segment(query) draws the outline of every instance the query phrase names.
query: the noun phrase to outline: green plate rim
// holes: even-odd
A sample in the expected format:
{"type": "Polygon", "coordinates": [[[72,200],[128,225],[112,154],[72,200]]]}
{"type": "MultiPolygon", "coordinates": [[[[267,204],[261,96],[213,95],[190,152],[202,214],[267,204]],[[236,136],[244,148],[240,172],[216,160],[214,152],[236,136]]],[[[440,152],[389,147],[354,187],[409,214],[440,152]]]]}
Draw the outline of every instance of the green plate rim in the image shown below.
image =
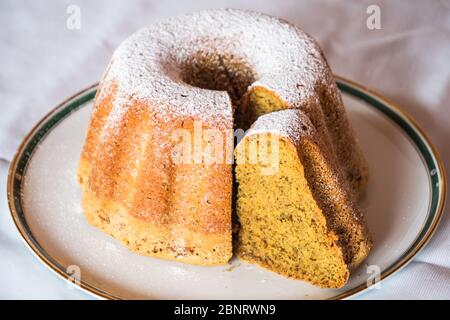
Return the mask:
{"type": "MultiPolygon", "coordinates": [[[[382,271],[381,280],[390,276],[408,264],[412,259],[427,243],[436,229],[442,215],[445,203],[446,191],[446,177],[443,164],[438,152],[424,132],[413,119],[394,103],[367,88],[344,78],[336,76],[336,81],[340,90],[361,100],[383,113],[400,127],[406,134],[417,148],[430,174],[431,184],[431,203],[429,207],[426,221],[416,239],[396,262],[382,271]]],[[[48,267],[64,279],[86,292],[105,299],[122,299],[117,296],[94,286],[82,280],[76,284],[70,281],[71,277],[57,261],[49,255],[34,237],[26,220],[22,206],[22,178],[29,162],[37,145],[55,126],[72,113],[84,106],[86,102],[94,99],[98,84],[95,84],[69,98],[52,110],[40,121],[36,125],[24,139],[17,151],[9,168],[7,192],[10,211],[15,224],[26,244],[39,259],[48,267]]],[[[356,287],[335,296],[330,299],[344,299],[363,292],[367,287],[364,283],[356,287]]]]}

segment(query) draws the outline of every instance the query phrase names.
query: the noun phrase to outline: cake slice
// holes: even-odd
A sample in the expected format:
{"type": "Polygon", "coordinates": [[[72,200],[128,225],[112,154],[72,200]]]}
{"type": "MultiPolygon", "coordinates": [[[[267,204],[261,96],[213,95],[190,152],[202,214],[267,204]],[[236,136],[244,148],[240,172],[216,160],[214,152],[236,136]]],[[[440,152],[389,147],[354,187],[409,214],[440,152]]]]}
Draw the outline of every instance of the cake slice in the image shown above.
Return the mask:
{"type": "Polygon", "coordinates": [[[321,287],[340,288],[347,282],[351,269],[355,267],[367,256],[371,246],[371,239],[362,215],[355,204],[337,161],[332,146],[324,144],[311,122],[300,110],[289,109],[260,116],[235,149],[236,167],[236,177],[238,186],[237,203],[237,217],[240,224],[236,251],[239,257],[249,262],[256,263],[268,269],[295,279],[302,279],[321,287]]]}

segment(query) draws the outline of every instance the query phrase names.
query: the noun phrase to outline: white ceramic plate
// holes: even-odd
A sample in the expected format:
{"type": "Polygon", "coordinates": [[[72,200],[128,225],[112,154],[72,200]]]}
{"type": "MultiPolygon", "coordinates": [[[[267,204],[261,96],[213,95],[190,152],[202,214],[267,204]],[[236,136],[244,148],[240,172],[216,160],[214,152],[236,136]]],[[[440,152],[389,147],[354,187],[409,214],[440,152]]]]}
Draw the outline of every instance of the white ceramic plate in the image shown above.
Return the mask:
{"type": "Polygon", "coordinates": [[[75,173],[96,90],[94,86],[70,98],[45,117],[28,135],[19,149],[11,165],[8,183],[9,202],[12,215],[19,231],[28,245],[41,261],[65,279],[73,279],[73,272],[81,272],[81,281],[76,285],[89,292],[102,298],[215,299],[312,299],[345,298],[367,290],[367,279],[378,269],[382,280],[400,269],[427,243],[436,227],[443,210],[445,191],[445,175],[438,155],[422,131],[400,109],[379,96],[349,81],[339,78],[338,83],[343,95],[348,114],[369,164],[371,175],[368,190],[362,202],[374,240],[374,247],[365,263],[353,273],[347,285],[339,290],[317,288],[302,281],[291,280],[234,258],[228,266],[202,267],[144,257],[129,251],[117,241],[88,224],[84,218],[80,205],[81,193],[76,181],[75,173]]]}

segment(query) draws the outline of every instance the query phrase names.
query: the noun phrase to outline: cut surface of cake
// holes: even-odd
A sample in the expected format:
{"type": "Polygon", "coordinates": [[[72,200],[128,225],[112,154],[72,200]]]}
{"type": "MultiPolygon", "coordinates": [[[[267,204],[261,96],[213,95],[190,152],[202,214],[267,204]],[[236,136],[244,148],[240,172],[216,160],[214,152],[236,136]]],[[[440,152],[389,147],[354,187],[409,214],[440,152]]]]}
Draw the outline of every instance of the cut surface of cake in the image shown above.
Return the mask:
{"type": "MultiPolygon", "coordinates": [[[[142,29],[123,42],[114,53],[99,86],[78,169],[78,177],[83,193],[82,205],[87,221],[120,240],[132,250],[145,255],[203,265],[225,264],[232,257],[233,131],[238,128],[245,130],[262,117],[278,119],[276,111],[296,110],[306,117],[323,144],[328,147],[334,170],[340,174],[339,183],[349,201],[356,201],[364,191],[368,180],[367,165],[356,142],[331,71],[319,46],[311,37],[298,28],[280,19],[254,12],[229,9],[214,9],[172,18],[142,29]],[[181,139],[185,143],[180,150],[181,139]]],[[[359,263],[366,253],[335,248],[342,253],[346,266],[359,263]]],[[[342,216],[340,209],[326,210],[319,206],[323,216],[342,216]]],[[[299,164],[298,172],[306,176],[317,169],[299,164]]],[[[354,238],[339,239],[353,245],[354,238]]],[[[327,230],[334,230],[329,224],[332,219],[325,222],[327,230]]]]}
{"type": "Polygon", "coordinates": [[[289,109],[260,116],[235,150],[236,160],[236,177],[238,185],[237,204],[237,213],[240,226],[238,238],[237,253],[239,257],[250,262],[254,262],[273,271],[297,279],[307,280],[318,286],[334,288],[342,287],[347,281],[350,270],[359,264],[367,255],[371,246],[371,239],[362,215],[349,192],[331,146],[327,146],[310,121],[300,110],[289,109]]]}

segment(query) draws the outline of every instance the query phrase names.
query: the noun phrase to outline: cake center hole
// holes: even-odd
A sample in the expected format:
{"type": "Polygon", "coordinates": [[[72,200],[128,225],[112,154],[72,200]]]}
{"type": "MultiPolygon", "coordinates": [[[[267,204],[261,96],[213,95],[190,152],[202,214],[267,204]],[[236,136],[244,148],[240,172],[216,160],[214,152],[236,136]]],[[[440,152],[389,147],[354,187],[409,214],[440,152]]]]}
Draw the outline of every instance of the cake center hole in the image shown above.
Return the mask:
{"type": "Polygon", "coordinates": [[[238,106],[242,97],[245,93],[247,89],[255,80],[255,75],[250,65],[245,60],[230,53],[210,52],[196,52],[185,60],[181,67],[181,74],[183,81],[191,85],[205,89],[214,90],[226,91],[229,95],[234,106],[238,106]]]}

